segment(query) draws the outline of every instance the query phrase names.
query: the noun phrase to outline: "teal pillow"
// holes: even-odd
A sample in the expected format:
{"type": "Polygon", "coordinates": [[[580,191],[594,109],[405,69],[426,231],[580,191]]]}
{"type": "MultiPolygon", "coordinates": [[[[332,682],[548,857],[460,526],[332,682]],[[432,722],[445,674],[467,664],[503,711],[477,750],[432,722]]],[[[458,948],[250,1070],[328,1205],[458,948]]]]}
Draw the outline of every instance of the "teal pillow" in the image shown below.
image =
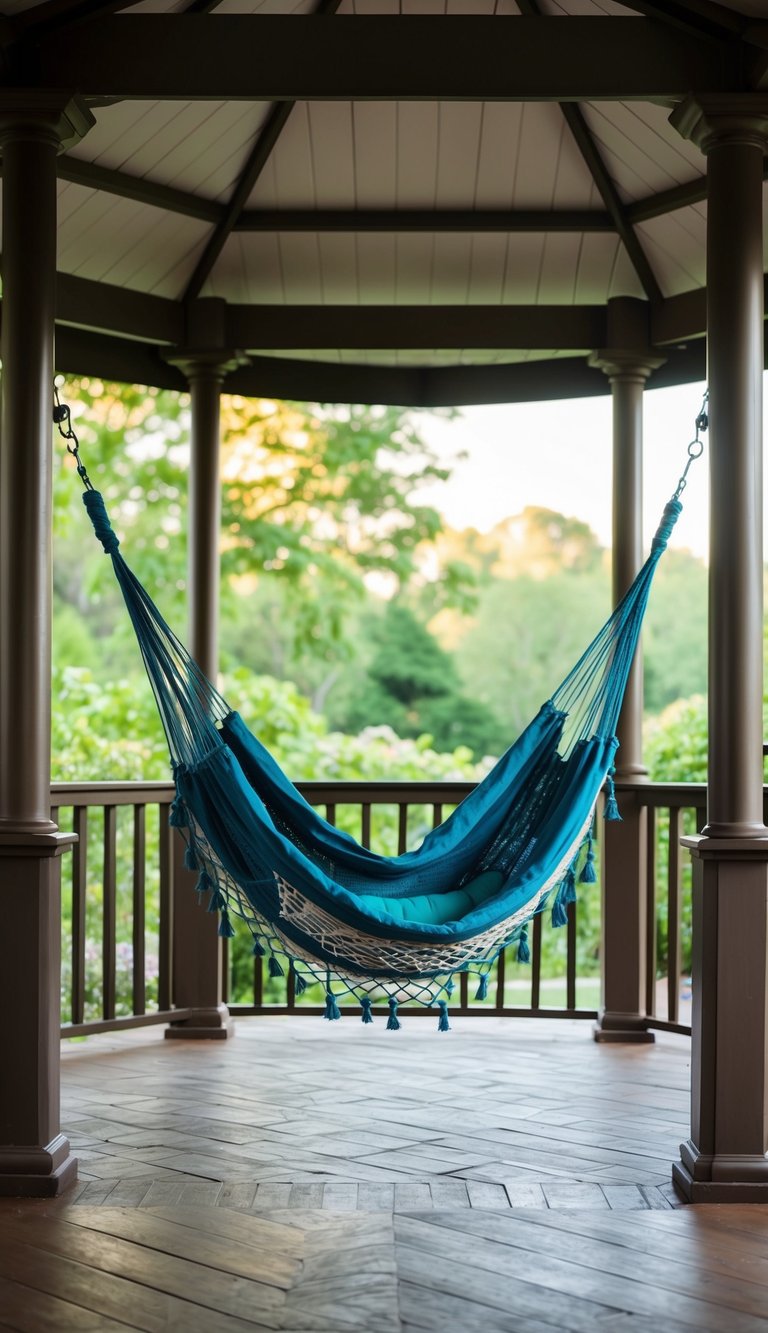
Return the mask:
{"type": "Polygon", "coordinates": [[[459,921],[466,915],[492,898],[500,889],[504,881],[503,873],[496,871],[486,871],[460,888],[442,893],[422,894],[400,898],[365,895],[364,902],[367,909],[378,915],[382,914],[395,918],[399,921],[413,921],[425,924],[442,924],[459,921]]]}

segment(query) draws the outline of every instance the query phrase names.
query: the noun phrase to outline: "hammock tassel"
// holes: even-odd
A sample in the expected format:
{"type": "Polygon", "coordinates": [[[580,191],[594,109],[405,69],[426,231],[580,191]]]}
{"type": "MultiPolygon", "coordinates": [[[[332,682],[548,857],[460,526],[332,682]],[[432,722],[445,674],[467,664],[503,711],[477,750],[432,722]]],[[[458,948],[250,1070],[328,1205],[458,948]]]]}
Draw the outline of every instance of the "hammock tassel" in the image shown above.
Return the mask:
{"type": "Polygon", "coordinates": [[[559,928],[567,925],[568,919],[567,909],[559,892],[553,906],[551,918],[552,927],[559,928]]]}
{"type": "Polygon", "coordinates": [[[372,1002],[370,996],[366,995],[359,998],[362,1010],[362,1020],[363,1024],[373,1024],[372,1010],[372,1002]]]}
{"type": "Polygon", "coordinates": [[[478,987],[474,998],[479,1001],[483,1001],[487,999],[488,991],[488,973],[483,973],[480,977],[478,987]]]}
{"type": "Polygon", "coordinates": [[[265,956],[266,951],[264,946],[258,938],[254,938],[253,942],[252,951],[253,956],[257,957],[261,957],[265,956]]]}
{"type": "Polygon", "coordinates": [[[523,964],[528,964],[530,961],[530,951],[527,930],[524,926],[519,937],[517,952],[517,962],[523,964]]]}
{"type": "Polygon", "coordinates": [[[337,1020],[341,1018],[341,1014],[337,1004],[335,995],[329,989],[326,994],[326,1006],[324,1015],[325,1019],[332,1021],[337,1020]]]}
{"type": "Polygon", "coordinates": [[[233,938],[235,935],[235,929],[227,912],[223,911],[220,918],[218,933],[221,938],[233,938]]]}
{"type": "Polygon", "coordinates": [[[389,1002],[389,1016],[387,1022],[387,1030],[393,1031],[400,1030],[401,1024],[397,1016],[398,1006],[398,1002],[394,997],[390,997],[389,1002]]]}
{"type": "Polygon", "coordinates": [[[613,774],[609,773],[606,779],[606,800],[603,817],[605,821],[618,821],[622,818],[620,814],[616,798],[613,774]]]}
{"type": "Polygon", "coordinates": [[[190,871],[195,871],[200,869],[199,863],[192,844],[186,846],[184,854],[184,868],[190,871]]]}
{"type": "Polygon", "coordinates": [[[565,877],[562,897],[564,904],[575,902],[577,898],[575,873],[572,865],[567,872],[565,877]]]}
{"type": "Polygon", "coordinates": [[[452,977],[450,977],[446,983],[444,988],[446,993],[449,997],[453,994],[456,988],[452,977]]]}
{"type": "Polygon", "coordinates": [[[169,816],[169,826],[182,829],[189,827],[188,820],[183,802],[177,797],[171,804],[169,816]]]}
{"type": "Polygon", "coordinates": [[[597,877],[595,869],[595,856],[593,848],[593,842],[591,833],[587,840],[587,849],[586,858],[579,877],[579,883],[586,884],[592,884],[597,882],[597,877]]]}
{"type": "Polygon", "coordinates": [[[268,973],[271,978],[279,978],[284,976],[284,970],[275,954],[271,954],[268,961],[268,973]]]}
{"type": "Polygon", "coordinates": [[[297,972],[294,969],[295,994],[298,995],[303,994],[307,987],[307,982],[302,974],[297,972]]]}
{"type": "Polygon", "coordinates": [[[440,1014],[438,1025],[438,1032],[451,1031],[448,1016],[448,1003],[444,1000],[438,1000],[437,1004],[440,1014]]]}

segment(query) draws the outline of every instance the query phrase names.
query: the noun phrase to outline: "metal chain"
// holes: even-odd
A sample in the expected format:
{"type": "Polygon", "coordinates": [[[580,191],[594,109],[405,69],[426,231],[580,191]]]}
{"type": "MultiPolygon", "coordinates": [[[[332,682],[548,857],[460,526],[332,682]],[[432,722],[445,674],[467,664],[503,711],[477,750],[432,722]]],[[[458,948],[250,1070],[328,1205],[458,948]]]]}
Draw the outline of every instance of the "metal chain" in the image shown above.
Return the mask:
{"type": "Polygon", "coordinates": [[[673,499],[679,499],[687,484],[687,475],[692,464],[703,454],[704,444],[700,437],[701,434],[707,431],[709,423],[708,408],[709,390],[706,389],[700,410],[695,420],[695,437],[689,443],[687,447],[688,459],[684,470],[680,478],[673,499]]]}
{"type": "Polygon", "coordinates": [[[74,458],[77,471],[85,488],[89,490],[94,489],[88,475],[84,464],[80,456],[80,446],[78,438],[72,426],[70,409],[67,404],[61,402],[57,386],[54,384],[54,398],[53,421],[66,444],[67,450],[74,458]]]}

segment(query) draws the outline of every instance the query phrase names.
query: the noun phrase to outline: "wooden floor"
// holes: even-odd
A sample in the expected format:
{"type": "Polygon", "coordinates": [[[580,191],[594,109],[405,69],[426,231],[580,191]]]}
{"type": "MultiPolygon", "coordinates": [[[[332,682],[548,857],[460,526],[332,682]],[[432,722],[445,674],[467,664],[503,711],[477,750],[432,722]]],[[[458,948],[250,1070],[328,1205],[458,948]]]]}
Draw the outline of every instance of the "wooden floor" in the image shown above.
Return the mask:
{"type": "Polygon", "coordinates": [[[233,1042],[199,1044],[164,1041],[156,1028],[65,1045],[63,1064],[64,1124],[81,1161],[81,1181],[62,1201],[0,1202],[0,1328],[26,1330],[276,1330],[312,1333],[417,1333],[423,1330],[638,1333],[698,1329],[742,1333],[768,1329],[768,1210],[757,1207],[681,1207],[669,1184],[671,1163],[686,1132],[688,1045],[683,1037],[661,1036],[655,1047],[596,1046],[586,1025],[458,1018],[451,1034],[437,1034],[430,1020],[413,1019],[397,1034],[353,1022],[291,1018],[241,1020],[233,1042]]]}

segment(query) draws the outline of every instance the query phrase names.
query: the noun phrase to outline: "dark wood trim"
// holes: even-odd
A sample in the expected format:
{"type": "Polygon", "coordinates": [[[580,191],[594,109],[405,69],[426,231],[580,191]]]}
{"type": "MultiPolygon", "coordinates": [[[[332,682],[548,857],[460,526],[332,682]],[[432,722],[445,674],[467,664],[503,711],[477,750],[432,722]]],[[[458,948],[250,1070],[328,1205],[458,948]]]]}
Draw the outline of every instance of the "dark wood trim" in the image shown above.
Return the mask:
{"type": "Polygon", "coordinates": [[[71,1038],[103,1032],[124,1030],[158,1024],[183,1021],[189,1017],[192,1011],[184,1008],[172,1008],[159,1011],[105,1020],[97,1020],[75,1024],[61,1025],[61,1038],[71,1038]]]}
{"type": "Polygon", "coordinates": [[[665,24],[672,25],[694,35],[708,37],[716,40],[743,36],[751,20],[740,13],[708,0],[618,0],[624,7],[665,24]]]}
{"type": "Polygon", "coordinates": [[[306,306],[232,305],[227,308],[228,345],[254,351],[264,347],[284,349],[416,349],[442,347],[460,348],[559,349],[589,350],[602,345],[605,339],[605,309],[600,306],[378,306],[306,306]]]}
{"type": "Polygon", "coordinates": [[[608,232],[615,230],[610,214],[601,210],[536,210],[528,209],[513,211],[501,209],[326,209],[244,210],[234,228],[237,232],[295,232],[318,233],[327,232],[434,233],[516,233],[549,232],[553,233],[608,232]]]}
{"type": "Polygon", "coordinates": [[[56,300],[56,314],[57,322],[87,329],[96,329],[149,342],[180,344],[184,341],[184,308],[177,302],[125,288],[59,273],[57,277],[56,300]]]}
{"type": "Polygon", "coordinates": [[[85,97],[293,101],[303,99],[398,100],[680,100],[694,87],[699,95],[742,89],[741,53],[738,44],[719,44],[645,19],[573,16],[568,19],[517,17],[491,24],[483,17],[455,16],[437,27],[432,16],[408,16],[406,31],[399,16],[347,16],[339,24],[306,19],[301,42],[296,42],[296,19],[289,16],[121,14],[31,39],[10,51],[7,78],[15,87],[60,88],[62,76],[85,97]]]}
{"type": "Polygon", "coordinates": [[[183,301],[190,301],[199,296],[247,202],[286,124],[295,104],[293,101],[277,102],[271,109],[264,124],[259,133],[230,199],[224,211],[207,243],[184,292],[183,301]]]}
{"type": "MultiPolygon", "coordinates": [[[[478,1002],[474,1006],[449,1005],[450,1018],[463,1017],[499,1017],[543,1019],[578,1019],[593,1020],[597,1018],[597,1011],[584,1009],[505,1007],[488,1006],[478,1002]]],[[[246,1016],[275,1016],[293,1014],[312,1016],[325,1015],[324,1007],[304,1005],[289,1006],[264,1004],[260,1006],[252,1005],[229,1005],[231,1017],[246,1016]]],[[[437,1017],[437,1008],[415,1004],[411,1005],[404,1002],[398,1012],[408,1018],[431,1018],[434,1023],[437,1017]]],[[[360,1017],[360,1006],[339,1005],[340,1014],[360,1017]]],[[[374,1006],[371,1011],[375,1018],[387,1019],[389,1012],[388,1007],[374,1006]]],[[[62,1035],[75,1035],[68,1032],[62,1035]]]]}
{"type": "MultiPolygon", "coordinates": [[[[229,237],[237,223],[267,163],[295,105],[295,101],[283,101],[273,105],[255,141],[222,216],[209,239],[188,283],[183,297],[184,301],[191,301],[200,295],[229,237]]],[[[334,14],[341,0],[321,0],[314,16],[334,14]]]]}
{"type": "Polygon", "coordinates": [[[134,200],[162,210],[188,216],[209,223],[218,223],[224,215],[224,208],[215,201],[144,178],[134,176],[129,173],[108,168],[74,157],[63,155],[57,159],[57,174],[60,179],[94,190],[100,190],[117,196],[134,200]]]}
{"type": "Polygon", "coordinates": [[[37,36],[45,32],[58,32],[68,25],[101,19],[115,14],[138,4],[140,0],[44,0],[44,2],[16,13],[9,17],[15,36],[31,31],[37,36]]]}

